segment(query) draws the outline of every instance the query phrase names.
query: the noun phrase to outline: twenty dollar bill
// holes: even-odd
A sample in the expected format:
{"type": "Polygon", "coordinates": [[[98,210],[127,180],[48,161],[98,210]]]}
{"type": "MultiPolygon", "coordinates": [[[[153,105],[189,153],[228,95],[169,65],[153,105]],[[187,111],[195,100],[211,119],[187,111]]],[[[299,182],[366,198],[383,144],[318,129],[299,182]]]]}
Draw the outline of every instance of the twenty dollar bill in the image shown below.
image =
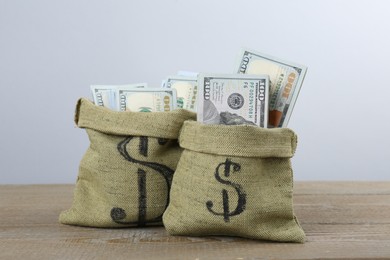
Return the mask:
{"type": "Polygon", "coordinates": [[[199,90],[198,99],[198,121],[207,124],[250,124],[266,128],[268,120],[268,107],[269,85],[269,79],[268,75],[250,75],[228,74],[224,75],[216,74],[200,74],[198,78],[198,86],[199,90]]]}
{"type": "Polygon", "coordinates": [[[251,50],[246,49],[242,49],[240,53],[238,63],[236,69],[236,73],[247,74],[269,74],[270,82],[269,116],[269,127],[286,127],[288,123],[307,70],[306,66],[301,65],[290,62],[251,50]]]}

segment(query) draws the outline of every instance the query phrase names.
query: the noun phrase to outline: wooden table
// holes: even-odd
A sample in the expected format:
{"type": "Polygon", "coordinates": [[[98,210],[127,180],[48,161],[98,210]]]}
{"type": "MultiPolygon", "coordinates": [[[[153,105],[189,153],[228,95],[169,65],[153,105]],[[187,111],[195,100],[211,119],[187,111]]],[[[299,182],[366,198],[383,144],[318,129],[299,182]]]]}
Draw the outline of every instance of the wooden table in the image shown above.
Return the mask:
{"type": "Polygon", "coordinates": [[[0,186],[0,259],[142,259],[390,259],[390,182],[295,182],[294,206],[295,212],[307,235],[308,241],[304,244],[278,243],[226,237],[175,237],[167,235],[163,227],[153,228],[104,229],[77,227],[58,224],[58,216],[61,211],[70,207],[73,195],[73,185],[30,185],[24,186],[6,185],[0,186]]]}

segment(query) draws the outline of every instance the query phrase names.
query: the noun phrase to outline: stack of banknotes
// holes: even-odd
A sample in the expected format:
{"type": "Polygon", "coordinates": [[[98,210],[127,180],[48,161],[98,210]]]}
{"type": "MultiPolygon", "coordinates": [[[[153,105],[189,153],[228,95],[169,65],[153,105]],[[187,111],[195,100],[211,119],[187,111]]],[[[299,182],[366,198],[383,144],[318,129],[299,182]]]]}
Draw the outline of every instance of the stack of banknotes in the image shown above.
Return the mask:
{"type": "Polygon", "coordinates": [[[94,103],[99,106],[103,106],[118,111],[149,112],[158,112],[169,111],[179,108],[186,109],[197,112],[197,120],[206,124],[224,124],[229,125],[248,124],[266,128],[281,127],[287,127],[290,118],[306,73],[307,67],[248,49],[241,49],[233,74],[194,73],[196,72],[179,71],[175,76],[169,76],[163,80],[161,88],[149,88],[146,83],[123,85],[91,85],[94,103]]]}

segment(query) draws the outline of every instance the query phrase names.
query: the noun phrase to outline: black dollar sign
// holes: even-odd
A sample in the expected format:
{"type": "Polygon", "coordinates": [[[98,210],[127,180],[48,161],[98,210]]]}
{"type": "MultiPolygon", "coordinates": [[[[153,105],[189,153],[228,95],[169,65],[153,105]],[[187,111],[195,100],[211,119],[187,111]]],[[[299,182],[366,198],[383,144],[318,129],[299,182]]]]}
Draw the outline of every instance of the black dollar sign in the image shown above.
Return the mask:
{"type": "Polygon", "coordinates": [[[207,201],[206,204],[208,210],[215,215],[223,216],[225,222],[230,222],[230,217],[241,214],[245,210],[246,200],[246,195],[240,185],[227,180],[222,179],[219,172],[221,167],[224,166],[224,176],[229,178],[231,171],[231,166],[234,172],[239,172],[241,168],[240,164],[233,162],[229,159],[226,159],[226,161],[218,165],[215,172],[215,177],[218,182],[234,187],[237,193],[238,197],[237,205],[234,211],[230,212],[229,205],[229,198],[228,191],[225,189],[222,190],[223,206],[223,213],[216,212],[212,209],[213,205],[213,201],[207,201]]]}
{"type": "MultiPolygon", "coordinates": [[[[138,190],[139,194],[138,198],[139,204],[139,212],[138,221],[133,222],[129,222],[123,221],[126,217],[126,213],[124,209],[117,207],[112,208],[111,213],[111,217],[113,221],[119,224],[136,224],[141,227],[146,225],[146,211],[147,207],[146,200],[146,172],[139,168],[137,172],[138,178],[138,190]]],[[[120,154],[129,162],[142,165],[152,169],[163,176],[166,182],[168,191],[170,190],[170,187],[174,170],[164,165],[158,163],[138,160],[130,156],[127,150],[127,146],[135,137],[131,136],[126,138],[118,144],[117,148],[120,154]]],[[[148,145],[149,141],[148,137],[140,136],[139,141],[138,150],[139,154],[145,157],[148,157],[148,145]]],[[[161,215],[157,217],[148,221],[150,223],[161,222],[163,216],[161,215]]],[[[159,145],[165,145],[169,140],[162,138],[157,139],[159,145]]],[[[167,207],[169,200],[169,191],[167,201],[165,207],[167,207]]]]}

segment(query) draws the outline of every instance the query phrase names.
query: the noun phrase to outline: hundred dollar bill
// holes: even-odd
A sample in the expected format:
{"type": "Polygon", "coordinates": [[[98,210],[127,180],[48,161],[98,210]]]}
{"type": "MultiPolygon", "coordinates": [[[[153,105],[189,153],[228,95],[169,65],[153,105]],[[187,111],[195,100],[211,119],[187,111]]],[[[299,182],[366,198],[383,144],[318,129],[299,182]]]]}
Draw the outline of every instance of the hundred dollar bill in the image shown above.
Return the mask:
{"type": "Polygon", "coordinates": [[[151,88],[139,89],[135,88],[131,89],[127,89],[117,88],[117,110],[120,111],[145,112],[158,112],[171,111],[176,109],[176,89],[155,88],[151,88]]]}
{"type": "Polygon", "coordinates": [[[250,75],[228,74],[224,75],[220,74],[200,74],[198,78],[198,85],[199,89],[198,100],[198,121],[208,124],[250,124],[266,128],[268,120],[268,107],[269,85],[269,79],[268,75],[250,75]]]}
{"type": "Polygon", "coordinates": [[[90,86],[94,103],[96,104],[94,105],[102,106],[115,110],[117,109],[116,92],[117,88],[126,89],[141,88],[145,88],[147,87],[147,83],[135,83],[137,84],[115,85],[94,85],[90,86]]]}
{"type": "Polygon", "coordinates": [[[92,94],[93,100],[95,104],[95,105],[110,108],[112,109],[113,107],[111,106],[114,93],[114,89],[113,86],[106,86],[98,85],[97,85],[90,86],[90,87],[92,94]]]}
{"type": "Polygon", "coordinates": [[[169,76],[165,81],[165,87],[167,88],[176,89],[177,95],[177,107],[186,109],[196,111],[197,86],[197,77],[179,76],[169,76]]]}
{"type": "Polygon", "coordinates": [[[242,49],[240,53],[236,69],[236,73],[249,74],[267,74],[270,78],[270,88],[269,111],[269,127],[286,127],[288,123],[306,73],[308,67],[290,62],[251,50],[247,49],[242,49]]]}
{"type": "MultiPolygon", "coordinates": [[[[197,79],[197,78],[199,74],[198,72],[186,71],[181,70],[177,72],[177,76],[181,76],[193,78],[197,79]]],[[[166,79],[164,79],[163,81],[162,79],[161,87],[166,87],[166,79]]]]}

